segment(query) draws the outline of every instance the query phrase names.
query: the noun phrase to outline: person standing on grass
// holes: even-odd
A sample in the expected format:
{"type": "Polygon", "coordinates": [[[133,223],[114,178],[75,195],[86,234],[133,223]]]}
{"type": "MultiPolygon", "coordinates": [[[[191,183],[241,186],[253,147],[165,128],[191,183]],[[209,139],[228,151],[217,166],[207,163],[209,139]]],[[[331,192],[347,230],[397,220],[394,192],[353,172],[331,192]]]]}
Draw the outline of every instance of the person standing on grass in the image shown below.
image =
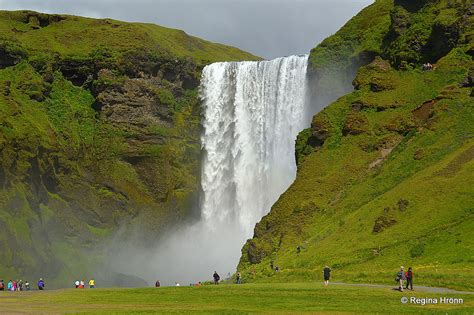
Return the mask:
{"type": "Polygon", "coordinates": [[[241,284],[241,273],[239,272],[237,272],[236,278],[236,282],[237,284],[241,284]]]}
{"type": "Polygon", "coordinates": [[[12,280],[9,280],[8,284],[7,285],[7,290],[9,291],[13,291],[12,288],[13,288],[13,284],[12,280]]]}
{"type": "Polygon", "coordinates": [[[324,285],[327,287],[329,283],[331,268],[330,270],[329,266],[325,266],[325,268],[323,270],[324,285]]]}
{"type": "Polygon", "coordinates": [[[30,284],[28,280],[26,280],[25,283],[25,289],[26,291],[30,291],[30,284]]]}
{"type": "Polygon", "coordinates": [[[90,279],[89,282],[89,288],[95,288],[95,280],[94,279],[90,279]]]}
{"type": "Polygon", "coordinates": [[[406,277],[406,289],[408,289],[410,285],[410,291],[411,290],[413,290],[413,272],[411,267],[409,267],[408,270],[405,275],[406,277]]]}
{"type": "Polygon", "coordinates": [[[155,287],[157,288],[161,286],[160,282],[158,279],[155,283],[155,287]]]}
{"type": "Polygon", "coordinates": [[[5,290],[5,286],[3,278],[1,281],[0,279],[0,291],[4,291],[5,290]]]}
{"type": "Polygon", "coordinates": [[[41,277],[37,284],[38,288],[38,290],[44,290],[45,286],[45,283],[43,279],[41,277]]]}
{"type": "Polygon", "coordinates": [[[221,277],[217,274],[216,270],[213,275],[214,283],[216,285],[218,285],[220,278],[221,277]]]}
{"type": "Polygon", "coordinates": [[[399,289],[402,293],[403,292],[404,282],[406,280],[406,276],[403,265],[402,267],[401,265],[400,270],[397,274],[396,280],[399,281],[399,289]]]}

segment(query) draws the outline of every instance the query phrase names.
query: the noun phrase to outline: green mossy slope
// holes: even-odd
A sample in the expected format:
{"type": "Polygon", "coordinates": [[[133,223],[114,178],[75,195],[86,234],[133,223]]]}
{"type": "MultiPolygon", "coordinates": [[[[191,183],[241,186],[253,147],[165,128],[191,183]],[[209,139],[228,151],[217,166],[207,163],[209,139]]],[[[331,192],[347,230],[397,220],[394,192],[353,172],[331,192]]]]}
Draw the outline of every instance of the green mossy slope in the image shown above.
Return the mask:
{"type": "Polygon", "coordinates": [[[193,216],[199,184],[200,128],[200,114],[197,89],[201,68],[209,62],[228,60],[254,60],[258,58],[235,48],[208,42],[188,35],[180,31],[149,24],[126,23],[112,20],[97,20],[72,16],[50,15],[27,11],[10,12],[0,11],[0,273],[4,278],[46,277],[51,285],[64,285],[64,281],[87,276],[87,268],[101,261],[103,253],[97,243],[116,233],[118,227],[139,229],[148,238],[138,239],[141,243],[152,242],[166,229],[193,216]]]}
{"type": "Polygon", "coordinates": [[[343,69],[359,67],[353,83],[355,90],[335,101],[314,117],[311,129],[302,132],[297,141],[298,172],[296,180],[255,228],[254,237],[244,246],[239,268],[246,276],[255,281],[321,281],[323,267],[330,264],[336,281],[391,283],[400,265],[414,267],[417,283],[468,289],[474,289],[473,257],[474,247],[474,166],[473,36],[473,6],[465,1],[394,1],[379,0],[359,14],[338,32],[312,51],[310,72],[317,76],[329,69],[343,69]],[[360,64],[360,52],[370,52],[371,57],[360,64]],[[434,63],[434,70],[422,71],[422,63],[434,63]],[[278,274],[270,269],[271,265],[280,267],[278,274]]]}

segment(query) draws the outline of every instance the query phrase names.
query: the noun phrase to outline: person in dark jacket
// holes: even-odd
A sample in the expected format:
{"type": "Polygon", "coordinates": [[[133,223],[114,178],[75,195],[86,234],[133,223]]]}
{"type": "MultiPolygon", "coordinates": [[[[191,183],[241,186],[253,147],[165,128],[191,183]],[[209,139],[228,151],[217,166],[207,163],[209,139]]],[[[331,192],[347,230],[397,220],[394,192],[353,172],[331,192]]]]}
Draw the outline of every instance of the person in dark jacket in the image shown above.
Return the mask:
{"type": "Polygon", "coordinates": [[[328,286],[329,282],[331,269],[330,270],[329,266],[325,266],[324,270],[323,268],[324,285],[327,286],[328,286]]]}
{"type": "Polygon", "coordinates": [[[219,283],[220,277],[217,273],[216,270],[213,275],[214,283],[216,285],[219,283]]]}
{"type": "Polygon", "coordinates": [[[413,290],[413,272],[411,267],[409,267],[407,272],[406,273],[406,289],[408,289],[410,285],[410,291],[411,290],[413,290]]]}
{"type": "Polygon", "coordinates": [[[44,290],[45,286],[45,283],[43,279],[41,277],[37,284],[38,286],[38,290],[44,290]]]}
{"type": "Polygon", "coordinates": [[[157,287],[157,288],[161,286],[160,282],[158,279],[155,283],[155,287],[157,287]]]}

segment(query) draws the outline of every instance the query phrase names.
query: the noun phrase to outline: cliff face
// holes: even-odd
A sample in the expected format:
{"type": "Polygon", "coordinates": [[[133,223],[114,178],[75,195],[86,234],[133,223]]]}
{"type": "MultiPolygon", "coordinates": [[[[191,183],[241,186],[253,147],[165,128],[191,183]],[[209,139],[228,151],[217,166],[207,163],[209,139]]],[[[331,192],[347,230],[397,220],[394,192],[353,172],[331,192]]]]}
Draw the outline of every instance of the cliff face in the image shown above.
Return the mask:
{"type": "MultiPolygon", "coordinates": [[[[13,278],[36,277],[41,276],[58,280],[86,273],[88,266],[101,261],[102,253],[96,246],[102,240],[114,234],[119,226],[125,229],[139,226],[143,235],[159,236],[161,231],[193,216],[199,185],[200,115],[197,91],[201,69],[207,63],[226,60],[254,60],[258,58],[234,48],[207,42],[187,35],[183,32],[147,24],[133,24],[110,20],[96,20],[70,16],[41,14],[27,11],[15,12],[0,12],[0,274],[13,278]]],[[[141,241],[154,242],[153,236],[141,241]]]]}
{"type": "MultiPolygon", "coordinates": [[[[298,171],[296,180],[255,228],[254,236],[243,248],[239,269],[249,281],[320,281],[323,266],[331,265],[335,279],[350,282],[374,282],[392,284],[392,275],[401,265],[414,267],[418,283],[473,289],[474,279],[470,267],[474,250],[473,235],[473,197],[474,143],[471,137],[474,131],[473,72],[473,6],[467,1],[393,1],[379,0],[358,14],[337,33],[324,41],[310,53],[312,82],[315,93],[337,81],[336,87],[347,87],[347,81],[352,80],[354,90],[335,101],[314,117],[311,128],[301,132],[296,144],[298,171]],[[433,63],[433,69],[423,70],[424,63],[433,63]],[[280,266],[280,273],[273,272],[269,266],[280,266]]],[[[342,95],[344,91],[338,90],[331,95],[342,95]]]]}

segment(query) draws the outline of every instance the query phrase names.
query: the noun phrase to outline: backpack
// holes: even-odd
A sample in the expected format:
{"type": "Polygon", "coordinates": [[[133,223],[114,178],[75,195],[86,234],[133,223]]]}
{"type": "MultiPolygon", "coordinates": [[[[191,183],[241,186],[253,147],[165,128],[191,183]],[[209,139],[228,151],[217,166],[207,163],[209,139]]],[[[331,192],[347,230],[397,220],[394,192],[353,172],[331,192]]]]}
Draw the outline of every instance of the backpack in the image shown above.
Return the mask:
{"type": "Polygon", "coordinates": [[[395,280],[395,282],[399,282],[402,278],[402,272],[401,271],[397,273],[395,280]]]}

